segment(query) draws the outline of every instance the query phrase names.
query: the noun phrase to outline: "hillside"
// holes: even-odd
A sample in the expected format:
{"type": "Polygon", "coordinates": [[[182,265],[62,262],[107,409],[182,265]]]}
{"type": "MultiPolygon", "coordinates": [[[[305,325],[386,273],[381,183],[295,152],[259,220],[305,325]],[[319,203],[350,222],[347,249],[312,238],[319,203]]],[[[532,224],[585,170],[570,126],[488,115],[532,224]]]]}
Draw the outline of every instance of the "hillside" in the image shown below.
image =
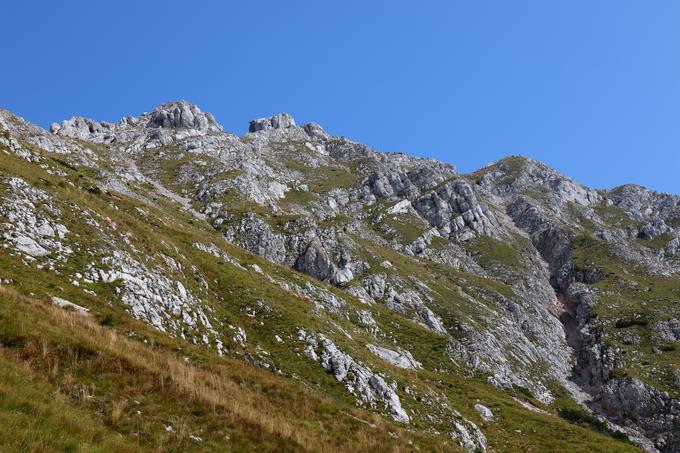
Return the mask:
{"type": "Polygon", "coordinates": [[[0,394],[0,443],[9,450],[157,451],[452,451],[680,451],[680,197],[657,193],[635,185],[606,190],[591,190],[536,161],[514,155],[470,174],[459,174],[454,166],[403,154],[379,152],[345,138],[328,135],[317,123],[298,126],[288,114],[251,121],[249,133],[240,137],[225,131],[211,115],[184,101],[162,104],[152,112],[110,123],[75,117],[45,130],[0,109],[0,302],[0,394]]]}

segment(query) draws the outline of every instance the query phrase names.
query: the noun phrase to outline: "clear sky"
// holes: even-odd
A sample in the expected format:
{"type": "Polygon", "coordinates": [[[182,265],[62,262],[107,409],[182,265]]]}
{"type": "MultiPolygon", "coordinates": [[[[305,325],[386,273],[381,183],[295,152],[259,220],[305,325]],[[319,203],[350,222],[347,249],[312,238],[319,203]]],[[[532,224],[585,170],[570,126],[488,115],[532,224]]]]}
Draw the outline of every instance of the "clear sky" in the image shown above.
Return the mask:
{"type": "Polygon", "coordinates": [[[5,1],[2,7],[0,86],[0,105],[44,126],[77,114],[108,121],[150,110],[163,101],[185,99],[212,113],[226,129],[242,135],[249,119],[284,111],[293,114],[298,123],[316,121],[333,134],[343,135],[384,151],[401,151],[451,162],[466,173],[509,154],[523,154],[539,159],[586,184],[601,189],[631,182],[680,195],[680,1],[643,0],[353,1],[90,1],[5,1]]]}

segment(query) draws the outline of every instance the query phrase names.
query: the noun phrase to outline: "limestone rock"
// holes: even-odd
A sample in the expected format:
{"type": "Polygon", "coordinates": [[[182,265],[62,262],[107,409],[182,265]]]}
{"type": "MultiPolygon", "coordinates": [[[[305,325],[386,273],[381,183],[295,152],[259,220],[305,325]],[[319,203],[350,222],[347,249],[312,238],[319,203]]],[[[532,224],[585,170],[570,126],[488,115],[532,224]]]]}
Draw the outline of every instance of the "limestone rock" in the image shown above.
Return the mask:
{"type": "Polygon", "coordinates": [[[395,351],[387,348],[381,347],[371,344],[367,344],[366,347],[374,354],[384,360],[400,368],[415,370],[422,368],[422,365],[413,358],[410,352],[403,350],[395,351]]]}
{"type": "Polygon", "coordinates": [[[217,132],[222,130],[222,127],[218,125],[211,113],[203,113],[197,106],[183,101],[179,101],[159,105],[149,116],[146,127],[153,128],[186,128],[195,129],[203,131],[207,130],[217,132]]]}
{"type": "Polygon", "coordinates": [[[477,410],[484,421],[490,421],[493,419],[494,415],[492,411],[487,407],[481,404],[478,403],[474,405],[475,410],[477,410]]]}
{"type": "Polygon", "coordinates": [[[329,339],[322,334],[307,336],[307,343],[305,354],[311,359],[317,361],[340,382],[344,382],[348,391],[357,398],[357,402],[373,407],[378,403],[382,403],[396,421],[409,424],[410,418],[402,407],[399,397],[393,388],[387,384],[382,377],[374,373],[368,368],[355,361],[351,356],[342,351],[329,339]]]}
{"type": "MultiPolygon", "coordinates": [[[[292,116],[286,113],[280,113],[270,117],[257,119],[250,121],[249,128],[249,132],[252,133],[274,129],[283,129],[296,126],[295,122],[292,116]]],[[[319,130],[311,125],[308,129],[313,132],[319,130]]]]}

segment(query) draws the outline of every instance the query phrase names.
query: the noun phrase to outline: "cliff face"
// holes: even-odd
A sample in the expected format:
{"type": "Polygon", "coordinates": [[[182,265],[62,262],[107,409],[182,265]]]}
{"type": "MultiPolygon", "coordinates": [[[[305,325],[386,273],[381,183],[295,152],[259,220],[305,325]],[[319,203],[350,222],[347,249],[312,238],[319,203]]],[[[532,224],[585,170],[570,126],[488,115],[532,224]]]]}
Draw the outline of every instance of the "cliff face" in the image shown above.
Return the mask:
{"type": "Polygon", "coordinates": [[[8,163],[2,167],[0,218],[3,245],[20,267],[47,270],[63,281],[72,297],[84,292],[102,302],[120,303],[131,315],[170,335],[205,345],[220,354],[239,354],[257,365],[295,376],[317,369],[334,377],[333,391],[396,420],[448,435],[467,450],[487,449],[485,408],[467,412],[433,383],[454,375],[490,384],[509,396],[519,392],[539,405],[558,410],[565,398],[579,402],[590,417],[611,432],[622,431],[649,451],[679,451],[680,342],[680,198],[633,186],[593,191],[536,161],[512,156],[470,174],[459,174],[452,165],[402,154],[378,152],[346,138],[331,136],[315,123],[298,126],[287,113],[251,121],[248,134],[240,137],[224,131],[213,116],[184,101],[163,104],[154,111],[109,124],[78,117],[53,125],[49,133],[5,111],[0,111],[1,145],[8,163]],[[181,230],[188,223],[206,237],[218,236],[265,259],[269,267],[235,258],[214,240],[190,240],[181,230]],[[225,296],[225,290],[246,300],[254,286],[271,287],[310,304],[306,311],[279,306],[266,291],[243,305],[225,296]],[[217,259],[247,282],[228,289],[221,285],[219,275],[200,264],[205,259],[217,259]],[[61,191],[81,189],[110,207],[107,214],[66,196],[61,191]],[[120,211],[144,223],[144,231],[130,231],[120,211]],[[50,176],[27,177],[26,167],[50,176]],[[161,229],[176,224],[174,236],[161,229]]]}

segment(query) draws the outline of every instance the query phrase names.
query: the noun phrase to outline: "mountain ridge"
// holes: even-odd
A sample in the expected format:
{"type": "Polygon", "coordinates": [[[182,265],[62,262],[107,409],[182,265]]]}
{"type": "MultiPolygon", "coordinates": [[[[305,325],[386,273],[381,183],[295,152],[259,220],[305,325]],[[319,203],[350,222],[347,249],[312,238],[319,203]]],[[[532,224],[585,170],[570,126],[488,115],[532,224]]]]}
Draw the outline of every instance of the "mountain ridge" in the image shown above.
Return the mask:
{"type": "MultiPolygon", "coordinates": [[[[234,354],[266,369],[296,374],[314,364],[330,375],[355,403],[406,423],[445,433],[465,450],[500,449],[498,423],[476,417],[494,409],[460,401],[445,389],[432,390],[435,381],[461,375],[490,384],[504,394],[615,436],[622,432],[649,451],[677,451],[680,377],[677,371],[678,307],[675,290],[680,269],[680,197],[629,185],[603,190],[590,189],[531,158],[511,155],[469,174],[459,174],[454,165],[400,153],[382,153],[342,137],[330,136],[315,122],[297,126],[287,113],[251,121],[250,132],[240,137],[223,130],[213,116],[182,100],[159,105],[156,109],[112,124],[75,117],[53,126],[51,134],[5,111],[0,114],[1,143],[12,164],[4,169],[4,247],[25,258],[10,269],[37,266],[63,273],[72,294],[104,291],[105,299],[166,334],[199,342],[219,354],[234,354]],[[134,205],[135,222],[147,222],[144,235],[126,236],[86,210],[69,223],[62,219],[90,198],[64,204],[60,197],[75,198],[60,188],[55,199],[28,177],[26,165],[76,188],[113,207],[134,205]],[[263,296],[244,307],[221,300],[235,283],[212,282],[206,275],[217,274],[210,264],[200,268],[193,249],[224,261],[243,277],[312,304],[304,316],[263,296]],[[196,228],[213,239],[179,245],[171,234],[160,243],[151,240],[168,221],[196,228]],[[244,265],[250,258],[233,259],[213,235],[267,260],[244,265]],[[271,312],[288,321],[273,339],[252,322],[272,322],[271,312]],[[117,247],[113,253],[71,232],[80,229],[117,247]],[[37,206],[53,206],[45,214],[37,206]],[[17,193],[31,194],[26,202],[17,193]]],[[[323,390],[339,396],[339,388],[323,383],[323,390]]],[[[239,285],[245,296],[255,287],[239,285]]]]}
{"type": "MultiPolygon", "coordinates": [[[[151,111],[141,113],[136,116],[130,115],[125,116],[116,122],[100,121],[76,115],[64,120],[60,123],[53,123],[47,130],[53,133],[57,132],[53,128],[63,127],[63,124],[75,120],[81,120],[89,123],[115,125],[125,125],[130,118],[138,119],[153,114],[153,112],[166,107],[173,106],[182,105],[188,108],[196,109],[202,113],[198,105],[182,99],[177,99],[179,100],[163,102],[151,111]]],[[[527,155],[513,153],[500,158],[485,165],[477,169],[463,174],[470,175],[497,164],[507,159],[520,158],[537,163],[542,164],[552,171],[566,177],[565,174],[546,164],[538,160],[527,155]]],[[[660,191],[632,182],[620,184],[610,188],[599,188],[593,190],[599,190],[612,191],[631,186],[637,187],[660,194],[679,195],[668,192],[660,191]]],[[[248,121],[249,125],[259,121],[265,121],[275,119],[281,117],[285,117],[292,121],[292,126],[296,126],[293,116],[284,112],[283,112],[248,121]]],[[[211,122],[218,127],[220,131],[225,131],[224,126],[218,123],[212,114],[206,113],[212,118],[211,122]]],[[[317,123],[312,121],[301,126],[302,127],[317,127],[324,133],[322,128],[317,123]]],[[[407,152],[399,151],[381,151],[388,154],[401,154],[414,157],[407,152]]],[[[420,156],[423,159],[427,159],[438,160],[432,157],[420,156]]],[[[451,166],[456,164],[437,161],[451,166]]],[[[257,131],[248,130],[244,135],[257,131]]]]}

